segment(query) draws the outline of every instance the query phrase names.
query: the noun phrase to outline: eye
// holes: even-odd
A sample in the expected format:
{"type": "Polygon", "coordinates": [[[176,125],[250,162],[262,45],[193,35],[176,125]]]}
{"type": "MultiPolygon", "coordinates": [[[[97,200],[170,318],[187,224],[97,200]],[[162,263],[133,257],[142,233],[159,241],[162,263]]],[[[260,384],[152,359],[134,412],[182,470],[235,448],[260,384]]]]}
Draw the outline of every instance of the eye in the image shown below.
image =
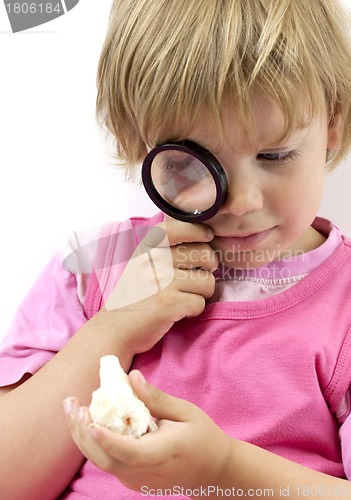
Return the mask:
{"type": "Polygon", "coordinates": [[[164,160],[162,167],[165,172],[169,172],[175,174],[180,173],[190,166],[192,165],[193,159],[189,157],[190,158],[186,158],[178,159],[180,158],[165,157],[164,160]]]}
{"type": "Polygon", "coordinates": [[[299,151],[295,150],[284,152],[261,153],[257,155],[257,158],[262,161],[266,163],[278,164],[284,164],[294,159],[300,155],[299,151]]]}

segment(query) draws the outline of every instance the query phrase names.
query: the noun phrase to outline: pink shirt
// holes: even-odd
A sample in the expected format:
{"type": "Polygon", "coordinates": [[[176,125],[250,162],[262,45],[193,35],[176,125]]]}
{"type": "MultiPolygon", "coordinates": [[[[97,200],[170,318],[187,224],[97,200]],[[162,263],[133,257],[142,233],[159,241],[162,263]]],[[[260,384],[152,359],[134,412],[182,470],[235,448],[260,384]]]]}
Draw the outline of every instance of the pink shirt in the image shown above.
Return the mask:
{"type": "MultiPolygon", "coordinates": [[[[231,436],[247,441],[314,469],[339,477],[351,477],[350,419],[347,401],[351,377],[351,333],[351,309],[344,304],[351,291],[351,243],[326,221],[318,219],[315,226],[330,237],[320,248],[286,262],[272,264],[266,277],[250,272],[231,276],[218,270],[217,301],[209,303],[200,317],[179,321],[152,350],[136,357],[132,368],[140,368],[148,380],[171,394],[192,401],[208,413],[221,428],[231,436]],[[243,294],[238,295],[237,282],[243,294]]],[[[152,219],[134,219],[104,228],[103,236],[80,247],[75,254],[66,252],[64,259],[57,257],[50,263],[18,311],[11,330],[2,343],[0,351],[0,385],[10,384],[20,379],[26,371],[34,373],[56,353],[85,321],[97,312],[117,280],[133,250],[147,229],[161,220],[160,215],[152,219]],[[93,246],[94,272],[92,276],[88,257],[93,246]]],[[[87,461],[63,498],[142,498],[140,494],[127,490],[115,480],[87,461]]]]}

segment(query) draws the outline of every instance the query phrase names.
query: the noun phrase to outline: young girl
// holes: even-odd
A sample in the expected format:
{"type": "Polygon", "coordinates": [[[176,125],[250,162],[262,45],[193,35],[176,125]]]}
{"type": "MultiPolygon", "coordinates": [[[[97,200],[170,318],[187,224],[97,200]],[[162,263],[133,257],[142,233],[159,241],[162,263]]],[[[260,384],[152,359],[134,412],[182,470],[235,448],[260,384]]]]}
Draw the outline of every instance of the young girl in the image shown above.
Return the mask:
{"type": "Polygon", "coordinates": [[[187,223],[160,213],[151,219],[137,218],[104,226],[95,236],[76,235],[65,251],[51,261],[20,308],[0,353],[0,497],[12,499],[87,498],[126,499],[148,496],[209,497],[351,497],[351,430],[350,401],[351,367],[351,312],[346,301],[351,292],[351,243],[331,222],[317,217],[326,172],[343,160],[351,145],[350,85],[351,71],[350,22],[338,0],[214,0],[210,2],[190,0],[115,0],[99,68],[98,113],[116,139],[119,155],[129,167],[160,153],[165,142],[170,146],[161,175],[183,175],[184,162],[178,158],[185,147],[187,159],[207,157],[224,181],[222,197],[207,220],[197,218],[197,209],[187,223]],[[137,439],[115,435],[92,424],[86,408],[97,385],[100,356],[117,354],[134,388],[158,422],[158,430],[137,439]]]}

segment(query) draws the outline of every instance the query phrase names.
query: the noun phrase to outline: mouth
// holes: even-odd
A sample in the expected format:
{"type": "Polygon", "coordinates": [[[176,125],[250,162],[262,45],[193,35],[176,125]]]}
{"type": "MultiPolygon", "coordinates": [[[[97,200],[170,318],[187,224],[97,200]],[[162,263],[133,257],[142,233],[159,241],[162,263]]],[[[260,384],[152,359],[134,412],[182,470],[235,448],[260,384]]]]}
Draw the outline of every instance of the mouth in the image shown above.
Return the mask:
{"type": "Polygon", "coordinates": [[[273,227],[266,230],[260,231],[227,236],[215,236],[213,241],[220,246],[231,250],[235,252],[251,250],[252,251],[258,248],[267,237],[269,237],[274,229],[273,227]]]}

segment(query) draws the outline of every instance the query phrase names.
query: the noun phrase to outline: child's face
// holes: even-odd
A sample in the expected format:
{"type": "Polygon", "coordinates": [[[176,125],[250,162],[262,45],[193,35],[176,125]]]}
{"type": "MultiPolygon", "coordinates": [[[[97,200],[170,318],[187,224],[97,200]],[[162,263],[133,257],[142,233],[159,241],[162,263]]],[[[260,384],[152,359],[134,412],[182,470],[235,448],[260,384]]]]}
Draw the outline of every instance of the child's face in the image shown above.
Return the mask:
{"type": "Polygon", "coordinates": [[[338,130],[329,128],[326,112],[322,113],[309,124],[296,129],[281,143],[277,145],[276,141],[282,134],[284,123],[283,115],[277,106],[260,97],[255,98],[254,119],[257,130],[258,144],[253,147],[244,132],[238,127],[235,117],[235,108],[228,103],[225,107],[225,133],[222,141],[214,132],[216,129],[214,121],[208,113],[204,112],[186,139],[196,142],[214,154],[225,170],[228,180],[228,199],[218,213],[206,223],[215,231],[215,237],[210,245],[218,252],[219,260],[228,266],[237,268],[258,267],[279,257],[291,255],[308,251],[320,245],[325,240],[311,226],[319,208],[323,189],[327,149],[335,149],[338,139],[338,130]]]}

